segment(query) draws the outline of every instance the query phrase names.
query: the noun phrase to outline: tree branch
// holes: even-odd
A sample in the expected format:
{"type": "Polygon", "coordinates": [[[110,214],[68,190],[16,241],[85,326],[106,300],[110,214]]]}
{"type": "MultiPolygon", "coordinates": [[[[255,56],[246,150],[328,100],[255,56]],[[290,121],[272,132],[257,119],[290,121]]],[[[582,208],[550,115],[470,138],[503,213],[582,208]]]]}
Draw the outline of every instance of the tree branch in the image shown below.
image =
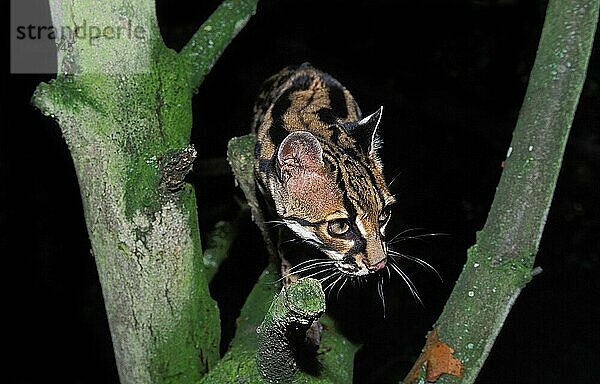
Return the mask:
{"type": "Polygon", "coordinates": [[[188,68],[189,77],[188,82],[191,90],[196,90],[202,82],[205,75],[209,73],[214,64],[232,40],[237,34],[246,24],[251,16],[255,14],[258,0],[225,0],[206,21],[194,35],[182,50],[179,55],[188,68]]]}
{"type": "MultiPolygon", "coordinates": [[[[531,278],[532,269],[558,176],[566,143],[584,81],[597,22],[600,0],[550,0],[536,58],[531,74],[525,98],[508,152],[504,170],[485,226],[477,236],[477,243],[468,250],[467,262],[441,315],[434,327],[433,335],[447,345],[463,365],[462,378],[443,374],[438,382],[449,383],[472,383],[477,376],[513,304],[524,286],[531,278]]],[[[407,383],[423,379],[425,374],[421,366],[425,361],[421,358],[406,379],[407,383]]],[[[435,364],[425,359],[428,371],[435,364]]],[[[426,347],[422,356],[432,352],[426,347]]]]}
{"type": "Polygon", "coordinates": [[[306,332],[314,321],[318,319],[325,311],[325,296],[318,280],[309,278],[302,279],[283,288],[273,301],[261,325],[257,330],[258,336],[257,367],[263,378],[270,383],[286,383],[292,381],[297,371],[297,357],[295,353],[299,345],[306,342],[306,332]]]}

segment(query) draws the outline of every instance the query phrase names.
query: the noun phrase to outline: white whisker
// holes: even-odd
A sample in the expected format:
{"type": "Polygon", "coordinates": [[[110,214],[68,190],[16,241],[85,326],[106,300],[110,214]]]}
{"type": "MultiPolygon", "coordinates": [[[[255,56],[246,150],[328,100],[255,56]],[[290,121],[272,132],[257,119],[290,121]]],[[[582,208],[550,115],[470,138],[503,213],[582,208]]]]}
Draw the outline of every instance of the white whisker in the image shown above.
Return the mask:
{"type": "Polygon", "coordinates": [[[387,185],[387,186],[389,189],[396,180],[403,172],[403,170],[400,170],[392,179],[387,185]]]}
{"type": "Polygon", "coordinates": [[[305,260],[297,264],[290,268],[292,270],[311,264],[323,262],[328,262],[331,260],[323,259],[307,259],[309,260],[305,260]]]}
{"type": "MultiPolygon", "coordinates": [[[[319,279],[322,285],[328,280],[331,278],[334,278],[336,275],[336,270],[334,270],[333,273],[331,273],[323,278],[319,279]]],[[[323,289],[324,291],[326,290],[324,289],[323,289]]]]}
{"type": "MultiPolygon", "coordinates": [[[[327,267],[329,268],[325,268],[318,271],[302,277],[303,278],[315,278],[320,274],[328,272],[332,269],[334,268],[330,267],[327,267]]],[[[317,280],[321,281],[321,284],[323,280],[327,279],[329,275],[323,278],[318,278],[317,280]]]]}
{"type": "MultiPolygon", "coordinates": [[[[268,284],[274,284],[278,283],[291,276],[310,271],[316,269],[322,269],[309,276],[313,276],[332,268],[330,266],[336,262],[332,260],[314,259],[310,259],[302,262],[292,267],[278,279],[268,284]],[[330,268],[325,268],[329,266],[330,268]]],[[[308,277],[307,275],[303,277],[308,277]]]]}
{"type": "Polygon", "coordinates": [[[393,244],[409,240],[424,240],[422,239],[426,237],[443,236],[449,236],[449,234],[445,233],[426,233],[428,234],[424,234],[409,236],[404,236],[400,237],[399,238],[400,234],[395,236],[394,238],[387,242],[390,244],[393,244]]]}
{"type": "Polygon", "coordinates": [[[285,224],[285,222],[280,220],[268,220],[270,221],[265,221],[264,224],[285,224]]]}
{"type": "Polygon", "coordinates": [[[420,302],[422,306],[424,304],[423,303],[420,297],[416,288],[408,276],[393,262],[390,263],[390,264],[393,270],[398,273],[398,274],[405,283],[409,288],[414,298],[420,302]]]}
{"type": "Polygon", "coordinates": [[[271,220],[269,221],[265,221],[264,224],[269,225],[269,229],[271,229],[280,226],[284,226],[287,224],[283,221],[279,220],[271,220]]]}
{"type": "Polygon", "coordinates": [[[349,278],[346,275],[342,274],[342,275],[344,279],[342,283],[338,289],[336,296],[336,300],[337,298],[339,301],[339,297],[340,293],[344,287],[349,278]]]}
{"type": "MultiPolygon", "coordinates": [[[[326,293],[328,298],[329,296],[333,290],[333,289],[338,282],[342,279],[343,275],[340,273],[337,279],[336,279],[325,287],[323,290],[326,293]],[[326,291],[330,290],[329,291],[329,292],[326,291]]],[[[335,277],[335,274],[334,275],[335,277]]]]}
{"type": "Polygon", "coordinates": [[[386,308],[384,295],[383,286],[383,275],[381,275],[379,280],[377,286],[378,293],[382,303],[383,311],[383,316],[385,319],[386,315],[386,308]]]}
{"type": "Polygon", "coordinates": [[[391,278],[391,274],[390,270],[389,265],[387,262],[385,268],[386,269],[388,277],[388,280],[392,279],[391,278]]]}
{"type": "Polygon", "coordinates": [[[423,230],[423,228],[419,228],[418,227],[414,228],[410,228],[403,231],[395,235],[393,238],[386,242],[388,242],[388,243],[392,242],[396,239],[403,235],[404,234],[412,231],[423,230]]]}
{"type": "Polygon", "coordinates": [[[301,243],[306,242],[302,239],[298,238],[292,238],[287,240],[279,242],[280,246],[281,244],[296,243],[301,243]]]}
{"type": "MultiPolygon", "coordinates": [[[[319,270],[323,271],[332,269],[332,266],[328,265],[316,265],[312,266],[307,266],[299,270],[290,272],[290,274],[298,275],[303,274],[307,272],[310,272],[319,270]]],[[[307,276],[302,276],[305,277],[307,276]]]]}
{"type": "Polygon", "coordinates": [[[443,282],[443,279],[440,274],[435,267],[434,267],[429,263],[417,257],[405,254],[392,250],[388,250],[388,252],[392,257],[397,258],[404,258],[412,261],[418,264],[424,268],[432,271],[437,275],[441,282],[443,282]]]}
{"type": "Polygon", "coordinates": [[[306,260],[297,264],[290,268],[291,271],[295,271],[304,267],[308,265],[317,265],[335,263],[335,262],[336,261],[318,258],[316,259],[312,259],[306,260]]]}

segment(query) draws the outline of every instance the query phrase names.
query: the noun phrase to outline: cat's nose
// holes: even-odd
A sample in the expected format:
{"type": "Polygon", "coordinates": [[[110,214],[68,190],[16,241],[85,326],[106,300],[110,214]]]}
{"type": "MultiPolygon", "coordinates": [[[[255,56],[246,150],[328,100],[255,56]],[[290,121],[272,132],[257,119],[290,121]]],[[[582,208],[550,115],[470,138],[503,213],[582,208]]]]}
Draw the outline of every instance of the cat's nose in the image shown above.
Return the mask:
{"type": "Polygon", "coordinates": [[[387,261],[385,258],[373,265],[368,266],[368,269],[373,272],[379,271],[380,270],[385,267],[387,261]]]}

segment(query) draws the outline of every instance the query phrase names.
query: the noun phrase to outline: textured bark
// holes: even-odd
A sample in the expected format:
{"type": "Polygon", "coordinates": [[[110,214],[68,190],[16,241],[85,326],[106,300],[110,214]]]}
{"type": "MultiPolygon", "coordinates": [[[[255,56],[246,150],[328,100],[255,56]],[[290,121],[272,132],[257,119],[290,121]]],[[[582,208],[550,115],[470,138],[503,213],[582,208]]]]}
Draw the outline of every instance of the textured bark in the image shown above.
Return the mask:
{"type": "MultiPolygon", "coordinates": [[[[525,97],[495,197],[484,228],[478,233],[476,244],[469,249],[467,262],[441,315],[434,326],[436,337],[448,346],[462,363],[462,378],[443,374],[437,382],[450,383],[472,383],[476,378],[512,306],[522,289],[531,278],[532,270],[561,165],[566,143],[584,81],[597,22],[600,0],[550,0],[536,58],[525,97]]],[[[424,382],[425,370],[418,366],[411,372],[419,375],[407,377],[406,382],[424,382]]],[[[432,352],[425,349],[424,354],[432,352]]]]}
{"type": "MultiPolygon", "coordinates": [[[[72,156],[80,187],[87,227],[102,287],[119,375],[122,383],[196,383],[218,360],[219,332],[219,316],[216,304],[210,297],[202,260],[194,190],[183,181],[196,155],[188,143],[192,124],[191,103],[193,91],[235,34],[254,12],[256,1],[227,1],[217,11],[211,36],[215,35],[210,54],[194,51],[203,45],[194,45],[181,55],[164,46],[158,28],[153,0],[123,1],[64,1],[50,0],[54,28],[81,31],[60,42],[58,77],[47,84],[39,84],[32,101],[45,114],[57,119],[72,156]],[[89,35],[93,26],[103,32],[93,37],[89,35]]],[[[203,35],[202,29],[194,38],[199,40],[203,35]]]]}
{"type": "Polygon", "coordinates": [[[309,278],[299,280],[282,289],[273,301],[263,321],[257,331],[258,335],[257,368],[265,380],[272,383],[283,383],[292,381],[298,369],[296,353],[298,349],[296,344],[305,344],[306,332],[311,326],[325,311],[325,296],[318,280],[309,278]]]}

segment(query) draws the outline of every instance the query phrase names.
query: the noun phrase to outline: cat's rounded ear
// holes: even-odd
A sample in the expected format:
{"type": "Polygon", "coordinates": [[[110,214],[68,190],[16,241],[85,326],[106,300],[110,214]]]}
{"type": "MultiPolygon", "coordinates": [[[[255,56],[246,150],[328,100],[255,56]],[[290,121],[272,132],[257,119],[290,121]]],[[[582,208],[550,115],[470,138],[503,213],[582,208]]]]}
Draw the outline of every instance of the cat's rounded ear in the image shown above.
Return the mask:
{"type": "Polygon", "coordinates": [[[285,182],[293,175],[301,173],[312,172],[318,172],[324,167],[323,158],[323,150],[320,143],[315,136],[308,132],[304,131],[297,131],[289,134],[282,142],[279,147],[277,155],[278,167],[282,178],[285,182]]]}
{"type": "Polygon", "coordinates": [[[368,154],[371,156],[376,157],[376,152],[380,145],[380,140],[377,132],[381,121],[382,116],[383,106],[381,106],[377,111],[363,118],[351,126],[349,128],[349,133],[364,150],[368,154]]]}

